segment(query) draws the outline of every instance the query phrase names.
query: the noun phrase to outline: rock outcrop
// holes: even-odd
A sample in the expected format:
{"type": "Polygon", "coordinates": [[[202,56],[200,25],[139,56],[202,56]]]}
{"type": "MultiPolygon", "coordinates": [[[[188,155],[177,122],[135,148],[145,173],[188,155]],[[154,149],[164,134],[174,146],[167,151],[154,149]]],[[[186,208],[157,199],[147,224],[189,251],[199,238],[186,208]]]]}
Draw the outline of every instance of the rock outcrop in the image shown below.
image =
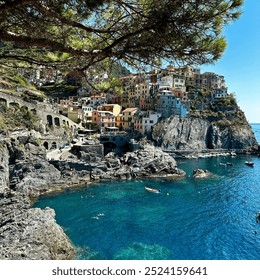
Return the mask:
{"type": "Polygon", "coordinates": [[[9,194],[1,195],[0,204],[0,259],[18,260],[21,259],[38,260],[42,259],[46,260],[63,259],[71,259],[75,252],[73,247],[70,241],[60,226],[56,223],[54,210],[47,208],[43,210],[36,208],[30,208],[30,202],[27,195],[18,195],[10,192],[9,194]]]}
{"type": "Polygon", "coordinates": [[[0,195],[5,193],[9,188],[9,154],[8,149],[4,142],[0,142],[0,195]]]}
{"type": "Polygon", "coordinates": [[[210,124],[207,120],[203,120],[198,118],[181,118],[177,116],[174,116],[163,121],[159,123],[154,127],[152,135],[153,139],[156,143],[156,144],[164,149],[170,150],[174,150],[201,149],[207,149],[207,143],[208,131],[210,124]]]}
{"type": "Polygon", "coordinates": [[[92,180],[103,180],[126,179],[138,178],[151,177],[178,177],[185,176],[185,172],[177,167],[176,161],[169,155],[165,153],[159,148],[147,144],[139,150],[133,152],[129,152],[124,155],[120,158],[117,158],[113,153],[109,153],[102,162],[92,170],[90,175],[92,180]]]}
{"type": "Polygon", "coordinates": [[[239,125],[234,125],[223,127],[216,124],[211,124],[208,130],[207,141],[207,147],[211,149],[216,149],[220,148],[225,149],[249,149],[251,150],[258,149],[257,147],[258,145],[251,127],[249,124],[239,125]]]}
{"type": "Polygon", "coordinates": [[[49,191],[50,186],[64,182],[62,173],[52,165],[49,164],[45,159],[44,151],[33,140],[17,139],[1,141],[0,157],[1,161],[0,168],[0,173],[1,177],[0,184],[0,259],[71,259],[75,253],[73,246],[61,227],[56,223],[54,210],[50,209],[43,209],[31,208],[31,204],[30,197],[36,196],[45,191],[49,191]]]}
{"type": "Polygon", "coordinates": [[[196,170],[193,170],[193,178],[207,178],[213,176],[213,174],[207,170],[198,169],[194,169],[196,170]]]}
{"type": "Polygon", "coordinates": [[[227,122],[226,124],[223,122],[210,122],[209,120],[200,118],[181,118],[177,116],[174,116],[162,121],[156,125],[153,130],[152,137],[156,144],[166,150],[192,150],[215,149],[257,149],[257,142],[250,126],[247,122],[238,126],[235,122],[233,123],[227,122]]]}

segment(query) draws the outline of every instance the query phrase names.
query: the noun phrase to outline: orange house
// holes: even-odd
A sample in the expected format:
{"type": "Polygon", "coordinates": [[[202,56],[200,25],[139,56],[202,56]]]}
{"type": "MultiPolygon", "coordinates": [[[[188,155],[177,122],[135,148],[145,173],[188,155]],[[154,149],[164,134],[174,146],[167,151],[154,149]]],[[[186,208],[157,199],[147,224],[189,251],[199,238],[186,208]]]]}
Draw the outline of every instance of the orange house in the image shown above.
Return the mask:
{"type": "Polygon", "coordinates": [[[92,113],[92,124],[97,126],[101,131],[103,131],[105,127],[115,127],[115,122],[116,118],[113,114],[112,112],[106,111],[102,111],[94,110],[92,113]]]}

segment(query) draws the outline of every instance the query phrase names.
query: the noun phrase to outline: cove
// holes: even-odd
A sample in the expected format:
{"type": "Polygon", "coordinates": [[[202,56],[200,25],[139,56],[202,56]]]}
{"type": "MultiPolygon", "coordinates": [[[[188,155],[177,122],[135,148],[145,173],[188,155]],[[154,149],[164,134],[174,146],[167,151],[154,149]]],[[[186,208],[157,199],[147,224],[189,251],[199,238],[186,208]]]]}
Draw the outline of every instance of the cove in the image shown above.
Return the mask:
{"type": "Polygon", "coordinates": [[[118,181],[93,184],[85,188],[75,189],[70,189],[58,194],[52,194],[41,197],[33,206],[42,208],[49,207],[55,209],[57,223],[61,225],[78,250],[77,258],[86,260],[91,259],[102,260],[127,259],[155,259],[164,260],[178,259],[183,260],[188,259],[229,260],[233,259],[248,260],[256,260],[260,258],[260,223],[257,223],[255,214],[260,210],[260,158],[248,155],[242,155],[235,157],[221,157],[202,159],[179,159],[178,166],[187,172],[186,178],[177,180],[167,179],[152,179],[124,181],[118,181]],[[192,179],[192,171],[197,168],[206,169],[214,173],[213,177],[205,179],[192,179]],[[145,186],[158,188],[162,191],[158,194],[145,191],[145,186]],[[254,167],[245,166],[245,161],[254,161],[254,167]],[[233,166],[225,166],[225,162],[232,162],[233,166]]]}

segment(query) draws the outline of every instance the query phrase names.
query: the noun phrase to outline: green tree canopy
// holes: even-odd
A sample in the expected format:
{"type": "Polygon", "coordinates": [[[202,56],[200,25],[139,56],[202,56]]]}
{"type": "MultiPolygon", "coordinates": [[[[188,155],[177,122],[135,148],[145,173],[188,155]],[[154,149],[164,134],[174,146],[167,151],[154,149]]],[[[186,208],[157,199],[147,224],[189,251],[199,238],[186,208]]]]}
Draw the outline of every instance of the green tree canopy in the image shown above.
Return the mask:
{"type": "Polygon", "coordinates": [[[226,41],[221,34],[224,26],[240,16],[243,0],[116,0],[112,1],[106,0],[63,0],[59,1],[51,0],[2,0],[0,4],[0,58],[6,60],[23,61],[36,64],[45,64],[75,68],[83,70],[101,62],[118,61],[135,66],[146,64],[160,64],[162,58],[174,63],[182,62],[196,64],[210,63],[220,58],[226,46],[226,41]]]}

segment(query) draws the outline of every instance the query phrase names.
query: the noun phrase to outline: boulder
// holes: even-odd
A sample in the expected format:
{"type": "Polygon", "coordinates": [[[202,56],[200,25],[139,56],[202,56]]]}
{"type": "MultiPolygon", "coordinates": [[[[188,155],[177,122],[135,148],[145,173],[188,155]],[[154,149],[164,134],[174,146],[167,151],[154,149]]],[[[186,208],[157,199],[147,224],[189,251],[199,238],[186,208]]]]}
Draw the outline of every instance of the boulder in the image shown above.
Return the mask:
{"type": "Polygon", "coordinates": [[[171,156],[164,152],[160,149],[148,144],[144,144],[142,149],[133,152],[129,152],[124,155],[120,158],[121,165],[117,171],[113,174],[117,178],[124,179],[128,179],[132,178],[141,177],[178,176],[185,176],[185,172],[177,168],[176,161],[171,156]]]}
{"type": "Polygon", "coordinates": [[[211,177],[213,174],[207,170],[198,169],[194,169],[196,170],[193,170],[193,178],[204,178],[211,177]]]}

